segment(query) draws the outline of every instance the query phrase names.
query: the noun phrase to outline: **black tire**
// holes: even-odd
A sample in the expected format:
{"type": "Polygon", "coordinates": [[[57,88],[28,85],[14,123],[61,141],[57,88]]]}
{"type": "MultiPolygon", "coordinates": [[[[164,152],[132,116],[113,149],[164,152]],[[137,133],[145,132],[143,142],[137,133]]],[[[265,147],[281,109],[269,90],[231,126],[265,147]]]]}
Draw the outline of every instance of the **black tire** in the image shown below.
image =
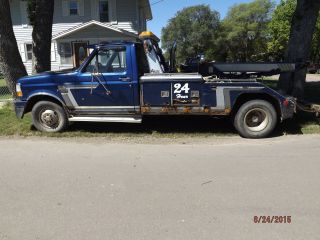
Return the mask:
{"type": "Polygon", "coordinates": [[[41,131],[42,132],[49,132],[51,133],[56,132],[60,132],[67,128],[68,124],[68,119],[66,114],[63,108],[59,105],[55,103],[48,101],[41,101],[37,103],[33,106],[32,112],[32,116],[33,124],[37,130],[41,131]]]}
{"type": "Polygon", "coordinates": [[[272,104],[266,101],[262,100],[253,100],[245,103],[241,106],[236,115],[234,119],[234,125],[237,130],[242,137],[256,139],[268,137],[272,133],[275,128],[277,124],[278,119],[276,110],[272,104]]]}

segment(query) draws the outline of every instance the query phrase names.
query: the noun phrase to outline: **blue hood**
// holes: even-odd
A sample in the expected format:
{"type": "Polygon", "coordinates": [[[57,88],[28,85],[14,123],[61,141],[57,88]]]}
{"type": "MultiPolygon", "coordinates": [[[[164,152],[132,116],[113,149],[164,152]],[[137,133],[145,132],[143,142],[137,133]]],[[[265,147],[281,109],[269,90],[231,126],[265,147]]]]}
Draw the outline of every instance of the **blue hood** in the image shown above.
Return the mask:
{"type": "Polygon", "coordinates": [[[18,82],[22,84],[44,83],[48,83],[55,82],[60,79],[63,78],[69,78],[74,76],[78,73],[76,70],[72,69],[68,69],[59,71],[54,71],[44,72],[39,74],[28,76],[27,76],[20,78],[18,82]]]}

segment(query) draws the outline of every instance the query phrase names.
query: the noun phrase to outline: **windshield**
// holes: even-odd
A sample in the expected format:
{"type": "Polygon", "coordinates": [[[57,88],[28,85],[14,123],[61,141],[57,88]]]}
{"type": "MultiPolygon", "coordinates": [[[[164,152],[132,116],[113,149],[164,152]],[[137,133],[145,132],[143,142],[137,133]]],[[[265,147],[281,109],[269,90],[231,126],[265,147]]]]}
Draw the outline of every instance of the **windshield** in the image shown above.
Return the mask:
{"type": "Polygon", "coordinates": [[[84,72],[88,72],[93,73],[97,72],[102,73],[121,73],[126,72],[127,68],[126,49],[124,48],[119,48],[115,49],[104,49],[98,50],[98,52],[91,60],[87,66],[84,72]]]}

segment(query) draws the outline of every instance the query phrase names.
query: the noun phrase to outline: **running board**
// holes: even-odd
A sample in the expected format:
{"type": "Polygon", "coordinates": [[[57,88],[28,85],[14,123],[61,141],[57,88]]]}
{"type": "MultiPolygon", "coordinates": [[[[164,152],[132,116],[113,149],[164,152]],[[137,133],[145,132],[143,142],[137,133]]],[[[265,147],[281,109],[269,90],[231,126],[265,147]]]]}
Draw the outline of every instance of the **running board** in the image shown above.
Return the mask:
{"type": "Polygon", "coordinates": [[[69,118],[69,122],[102,122],[119,123],[138,123],[136,124],[142,123],[142,118],[140,117],[71,117],[73,118],[69,118]]]}

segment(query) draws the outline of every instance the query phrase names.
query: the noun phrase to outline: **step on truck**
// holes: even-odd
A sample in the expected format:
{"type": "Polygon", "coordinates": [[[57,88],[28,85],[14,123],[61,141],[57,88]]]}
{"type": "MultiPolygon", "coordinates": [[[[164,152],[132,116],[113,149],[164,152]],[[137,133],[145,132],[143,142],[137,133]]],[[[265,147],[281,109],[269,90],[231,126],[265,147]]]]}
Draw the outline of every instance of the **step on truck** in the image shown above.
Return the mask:
{"type": "Polygon", "coordinates": [[[140,35],[140,40],[133,42],[120,41],[116,42],[106,42],[88,47],[89,56],[78,69],[55,72],[47,72],[37,75],[24,77],[19,80],[16,87],[15,111],[18,118],[22,118],[27,113],[32,112],[33,125],[40,131],[47,132],[60,132],[67,128],[70,122],[95,122],[142,123],[145,116],[150,115],[177,115],[182,116],[189,115],[229,117],[236,129],[243,138],[263,138],[269,136],[273,131],[278,123],[294,116],[296,109],[296,100],[292,97],[283,95],[248,76],[263,75],[295,71],[297,65],[288,63],[227,64],[213,63],[208,67],[209,74],[205,76],[195,73],[175,73],[175,45],[170,49],[170,62],[166,61],[159,46],[159,39],[150,32],[145,32],[140,35]]]}

